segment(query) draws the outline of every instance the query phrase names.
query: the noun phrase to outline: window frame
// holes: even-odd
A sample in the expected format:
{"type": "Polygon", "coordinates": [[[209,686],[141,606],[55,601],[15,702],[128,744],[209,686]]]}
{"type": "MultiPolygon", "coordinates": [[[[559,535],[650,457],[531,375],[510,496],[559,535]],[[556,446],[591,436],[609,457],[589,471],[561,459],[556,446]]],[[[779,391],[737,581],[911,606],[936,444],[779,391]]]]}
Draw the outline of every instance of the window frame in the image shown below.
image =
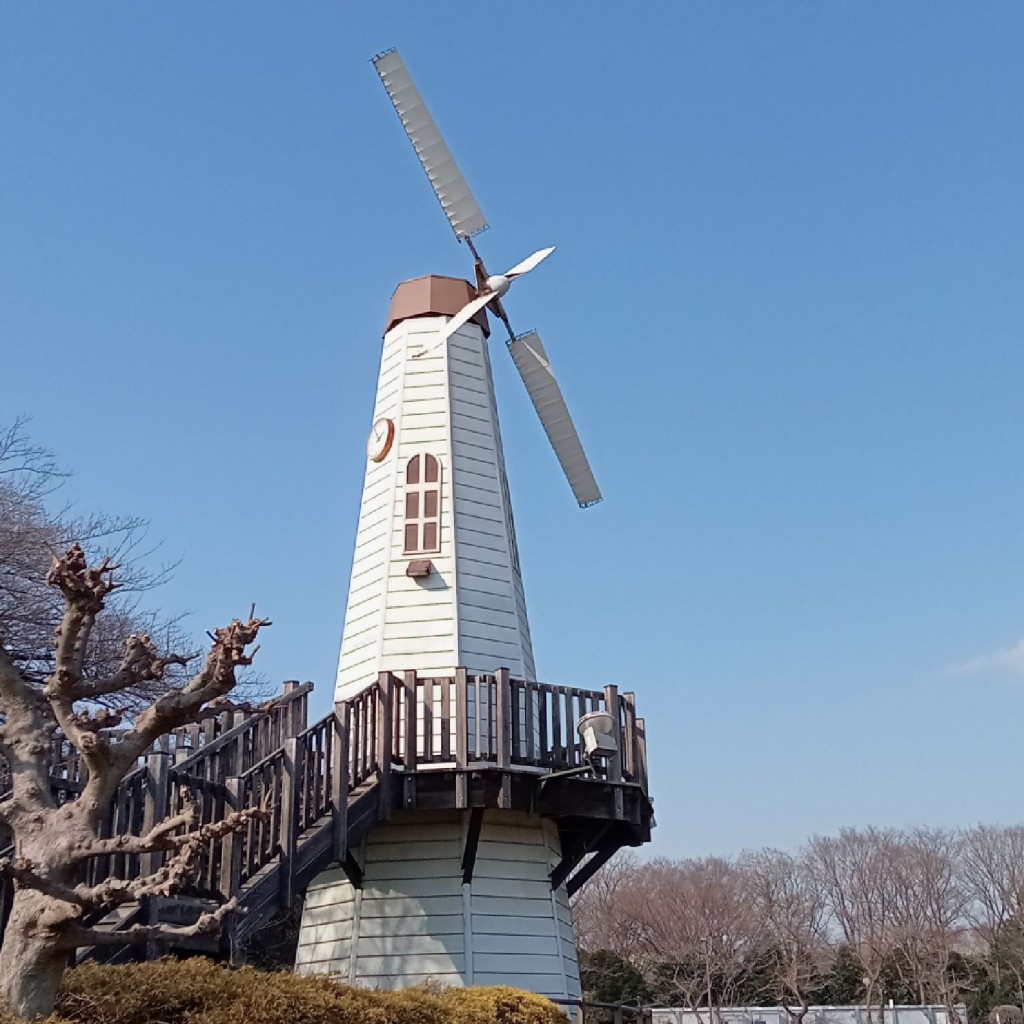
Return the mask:
{"type": "Polygon", "coordinates": [[[406,463],[403,496],[403,555],[438,554],[441,549],[441,526],[443,469],[440,459],[430,452],[414,454],[406,463]],[[427,517],[425,511],[429,495],[436,496],[436,513],[427,517]],[[431,525],[435,527],[435,545],[425,546],[426,529],[431,525]],[[411,528],[416,530],[416,539],[419,545],[414,547],[409,545],[409,532],[411,528]],[[436,480],[427,481],[428,469],[433,464],[436,468],[436,480]],[[415,497],[415,515],[410,515],[410,500],[415,497]],[[415,482],[410,481],[415,464],[415,482]]]}

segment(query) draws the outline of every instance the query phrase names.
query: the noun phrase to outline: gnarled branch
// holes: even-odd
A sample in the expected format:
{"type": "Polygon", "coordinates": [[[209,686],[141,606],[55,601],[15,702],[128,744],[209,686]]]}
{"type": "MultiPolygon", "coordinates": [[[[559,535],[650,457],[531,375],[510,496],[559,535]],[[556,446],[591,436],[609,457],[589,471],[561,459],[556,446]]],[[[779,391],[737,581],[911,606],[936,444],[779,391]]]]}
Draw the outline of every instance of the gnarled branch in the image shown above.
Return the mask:
{"type": "Polygon", "coordinates": [[[0,875],[11,879],[23,888],[29,888],[62,901],[84,907],[75,890],[59,883],[36,871],[31,862],[22,858],[2,858],[0,862],[0,875]]]}
{"type": "Polygon", "coordinates": [[[148,634],[131,634],[126,640],[123,660],[117,671],[110,677],[93,681],[78,680],[71,692],[73,699],[87,701],[118,692],[143,683],[160,681],[164,678],[167,668],[173,666],[184,667],[195,658],[196,654],[160,654],[148,634]]]}
{"type": "Polygon", "coordinates": [[[194,827],[198,818],[198,808],[187,789],[183,787],[181,791],[183,810],[176,815],[160,823],[144,836],[124,835],[92,841],[75,853],[74,859],[79,861],[114,854],[127,855],[194,850],[198,852],[209,842],[221,839],[233,832],[241,831],[251,821],[268,819],[270,808],[269,797],[260,808],[244,808],[234,812],[217,821],[194,827]],[[175,835],[181,827],[189,830],[175,835]]]}
{"type": "Polygon", "coordinates": [[[134,879],[108,878],[93,886],[81,884],[72,888],[53,881],[26,859],[0,860],[0,872],[23,886],[86,910],[117,906],[152,896],[170,896],[194,879],[203,853],[210,842],[247,828],[250,822],[269,818],[269,806],[240,809],[217,821],[193,829],[199,809],[186,787],[179,792],[184,808],[182,812],[162,823],[145,836],[122,836],[87,844],[75,859],[81,860],[113,853],[128,854],[171,852],[175,854],[160,868],[151,874],[134,879]],[[180,835],[171,834],[183,827],[192,829],[180,835]]]}
{"type": "Polygon", "coordinates": [[[120,931],[109,931],[72,925],[59,939],[68,949],[94,945],[111,945],[134,944],[155,941],[165,941],[170,943],[215,932],[229,913],[238,910],[237,900],[232,898],[213,911],[202,914],[195,923],[189,926],[149,925],[139,925],[120,931]]]}
{"type": "Polygon", "coordinates": [[[117,587],[112,574],[117,567],[106,557],[97,567],[90,567],[82,547],[76,543],[60,557],[55,556],[46,582],[61,592],[66,607],[56,634],[54,669],[47,679],[43,691],[62,730],[80,752],[91,774],[102,769],[103,763],[101,754],[107,743],[74,712],[75,688],[81,681],[89,637],[97,615],[102,611],[107,596],[117,587]]]}
{"type": "Polygon", "coordinates": [[[247,623],[234,619],[229,626],[220,628],[211,634],[213,642],[202,669],[191,678],[182,690],[165,694],[139,715],[134,727],[119,739],[114,747],[118,761],[129,764],[142,754],[156,738],[180,726],[196,720],[196,715],[202,715],[207,705],[226,696],[236,685],[235,672],[237,668],[249,665],[258,647],[249,652],[248,647],[255,642],[261,628],[270,625],[270,620],[256,618],[252,608],[247,623]]]}

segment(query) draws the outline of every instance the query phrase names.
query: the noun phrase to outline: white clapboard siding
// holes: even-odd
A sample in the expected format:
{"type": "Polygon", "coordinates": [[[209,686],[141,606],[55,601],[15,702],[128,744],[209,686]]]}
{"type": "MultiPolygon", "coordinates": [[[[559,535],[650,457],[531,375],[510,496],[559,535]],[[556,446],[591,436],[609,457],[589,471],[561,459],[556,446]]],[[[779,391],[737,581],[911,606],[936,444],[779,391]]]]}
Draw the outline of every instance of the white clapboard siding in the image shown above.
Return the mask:
{"type": "Polygon", "coordinates": [[[484,815],[472,883],[463,884],[461,860],[468,828],[469,812],[397,812],[391,821],[373,828],[359,852],[364,868],[363,889],[357,894],[337,868],[322,874],[310,887],[303,913],[296,964],[299,973],[327,973],[373,987],[400,988],[421,983],[426,976],[451,984],[506,984],[561,998],[579,996],[578,965],[564,888],[552,892],[547,878],[560,857],[558,830],[552,822],[519,812],[488,810],[484,815]]]}
{"type": "Polygon", "coordinates": [[[501,666],[520,678],[535,679],[533,654],[512,525],[512,516],[486,338],[476,324],[465,325],[446,345],[437,343],[445,318],[427,317],[401,322],[385,336],[373,418],[389,417],[396,422],[396,440],[388,457],[380,464],[367,462],[339,664],[337,699],[353,695],[372,683],[382,669],[400,672],[413,668],[424,675],[451,675],[459,665],[474,673],[492,673],[501,666]],[[424,580],[409,579],[405,572],[411,557],[404,553],[405,468],[412,457],[428,452],[441,463],[440,551],[429,554],[434,572],[424,580]],[[426,348],[424,358],[411,357],[426,348]]]}

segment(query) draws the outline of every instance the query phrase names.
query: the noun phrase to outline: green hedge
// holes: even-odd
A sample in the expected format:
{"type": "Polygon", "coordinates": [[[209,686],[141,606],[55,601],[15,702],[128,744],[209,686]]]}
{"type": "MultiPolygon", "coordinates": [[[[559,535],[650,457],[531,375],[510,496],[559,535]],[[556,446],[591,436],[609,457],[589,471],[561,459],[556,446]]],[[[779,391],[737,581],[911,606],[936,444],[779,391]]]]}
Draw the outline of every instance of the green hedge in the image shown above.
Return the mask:
{"type": "Polygon", "coordinates": [[[86,965],[68,972],[56,1007],[56,1020],[78,1024],[566,1024],[566,1012],[542,997],[507,987],[459,989],[419,988],[395,992],[383,992],[340,985],[327,979],[257,971],[250,968],[234,970],[197,957],[189,960],[163,960],[127,966],[86,965]]]}

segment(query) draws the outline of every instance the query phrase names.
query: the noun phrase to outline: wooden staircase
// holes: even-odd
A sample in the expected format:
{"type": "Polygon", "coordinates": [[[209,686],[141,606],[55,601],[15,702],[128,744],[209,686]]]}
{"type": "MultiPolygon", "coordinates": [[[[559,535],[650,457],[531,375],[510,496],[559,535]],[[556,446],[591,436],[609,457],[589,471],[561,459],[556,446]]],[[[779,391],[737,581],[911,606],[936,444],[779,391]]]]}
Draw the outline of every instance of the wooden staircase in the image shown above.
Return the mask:
{"type": "MultiPolygon", "coordinates": [[[[103,835],[142,834],[179,811],[182,789],[189,790],[207,824],[236,809],[270,807],[269,816],[207,849],[193,888],[176,896],[122,906],[94,924],[115,932],[139,923],[192,923],[199,914],[235,896],[240,904],[219,935],[183,940],[179,948],[242,960],[250,938],[281,910],[288,909],[315,876],[332,864],[340,864],[355,886],[361,885],[361,869],[352,851],[375,823],[389,818],[395,809],[476,808],[478,828],[484,807],[515,808],[557,817],[562,835],[563,862],[552,871],[552,886],[566,884],[571,894],[621,846],[647,842],[654,819],[648,793],[644,720],[636,717],[633,694],[619,695],[614,687],[589,691],[511,679],[506,671],[475,677],[459,669],[453,677],[419,678],[415,672],[389,673],[312,725],[306,724],[310,684],[288,683],[275,706],[266,714],[226,713],[214,721],[171,734],[123,780],[104,826],[103,835]],[[573,726],[582,714],[596,710],[612,711],[620,754],[599,774],[589,769],[573,726]]],[[[158,870],[163,854],[108,856],[91,861],[83,881],[94,883],[105,877],[134,878],[158,870]]],[[[58,803],[77,797],[83,786],[81,763],[58,739],[51,786],[58,803]]],[[[112,945],[79,950],[79,959],[123,960],[163,955],[170,950],[152,943],[144,948],[112,945]]],[[[9,880],[0,883],[0,925],[5,924],[14,894],[9,880]]]]}

